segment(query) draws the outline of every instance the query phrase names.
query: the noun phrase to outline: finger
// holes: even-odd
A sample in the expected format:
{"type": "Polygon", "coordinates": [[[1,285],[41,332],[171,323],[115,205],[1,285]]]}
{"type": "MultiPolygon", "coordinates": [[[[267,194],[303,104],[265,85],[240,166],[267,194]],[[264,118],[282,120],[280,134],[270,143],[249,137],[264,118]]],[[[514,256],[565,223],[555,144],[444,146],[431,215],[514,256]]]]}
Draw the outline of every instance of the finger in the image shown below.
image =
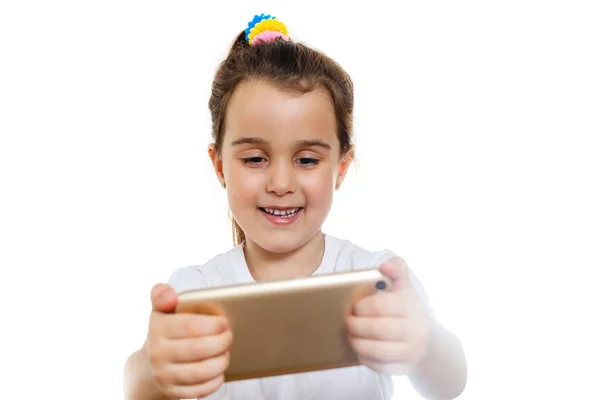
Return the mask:
{"type": "Polygon", "coordinates": [[[196,385],[180,385],[172,387],[169,391],[168,395],[173,398],[180,399],[193,399],[202,398],[207,396],[215,392],[220,388],[224,381],[224,375],[222,374],[210,380],[200,384],[196,385]]]}
{"type": "Polygon", "coordinates": [[[350,336],[348,340],[359,358],[368,360],[379,363],[402,362],[406,357],[408,343],[400,341],[385,341],[366,339],[350,336]]]}
{"type": "Polygon", "coordinates": [[[219,334],[228,329],[227,321],[224,317],[207,315],[191,314],[177,314],[173,315],[162,316],[169,319],[166,329],[165,336],[170,339],[181,339],[207,336],[219,334]]]}
{"type": "Polygon", "coordinates": [[[173,340],[169,341],[165,344],[168,354],[170,354],[172,361],[176,363],[187,363],[204,360],[216,356],[225,352],[230,349],[232,342],[232,335],[230,329],[217,335],[207,336],[197,338],[173,340]]]}
{"type": "Polygon", "coordinates": [[[392,317],[406,317],[406,301],[405,297],[402,293],[394,292],[379,292],[361,299],[354,305],[353,312],[355,316],[364,317],[379,317],[383,316],[392,317]]]}
{"type": "Polygon", "coordinates": [[[217,357],[209,358],[198,362],[182,364],[173,364],[168,367],[169,372],[167,373],[172,377],[174,386],[184,386],[197,385],[211,380],[220,375],[224,374],[229,365],[229,353],[226,352],[217,357]]]}
{"type": "Polygon", "coordinates": [[[379,317],[375,318],[371,317],[365,317],[349,316],[347,319],[347,327],[348,331],[352,336],[365,339],[371,339],[389,341],[406,339],[406,320],[402,318],[379,317]]]}
{"type": "Polygon", "coordinates": [[[177,295],[175,291],[169,286],[164,284],[157,284],[152,288],[151,294],[152,310],[165,313],[173,311],[175,309],[177,302],[177,295]]]}
{"type": "Polygon", "coordinates": [[[382,274],[391,279],[393,283],[392,287],[392,291],[398,291],[412,287],[409,270],[405,262],[402,258],[398,257],[394,257],[382,264],[379,269],[382,274]]]}

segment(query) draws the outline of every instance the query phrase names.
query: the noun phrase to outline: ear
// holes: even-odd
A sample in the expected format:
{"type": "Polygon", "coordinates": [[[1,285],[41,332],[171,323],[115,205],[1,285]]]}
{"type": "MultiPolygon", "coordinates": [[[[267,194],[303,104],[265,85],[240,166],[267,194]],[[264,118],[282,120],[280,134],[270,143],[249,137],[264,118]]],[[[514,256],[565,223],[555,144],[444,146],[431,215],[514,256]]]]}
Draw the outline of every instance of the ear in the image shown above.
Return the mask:
{"type": "Polygon", "coordinates": [[[339,189],[344,179],[347,174],[348,169],[352,162],[354,158],[354,153],[351,149],[340,161],[338,164],[336,182],[336,187],[335,185],[336,190],[339,189]]]}
{"type": "Polygon", "coordinates": [[[223,164],[221,156],[215,149],[215,144],[210,144],[208,148],[208,153],[214,168],[214,170],[221,185],[225,188],[225,181],[223,171],[223,164]]]}

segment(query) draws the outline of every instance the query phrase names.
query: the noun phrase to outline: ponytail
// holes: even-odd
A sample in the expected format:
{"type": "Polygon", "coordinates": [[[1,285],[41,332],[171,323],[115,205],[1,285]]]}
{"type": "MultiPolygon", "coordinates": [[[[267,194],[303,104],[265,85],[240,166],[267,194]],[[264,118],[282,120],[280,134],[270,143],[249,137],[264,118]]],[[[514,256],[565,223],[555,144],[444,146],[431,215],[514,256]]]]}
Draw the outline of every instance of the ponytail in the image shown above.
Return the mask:
{"type": "Polygon", "coordinates": [[[230,215],[230,216],[232,223],[232,233],[233,243],[234,247],[239,245],[243,243],[246,239],[244,231],[242,229],[237,223],[232,215],[230,215]]]}

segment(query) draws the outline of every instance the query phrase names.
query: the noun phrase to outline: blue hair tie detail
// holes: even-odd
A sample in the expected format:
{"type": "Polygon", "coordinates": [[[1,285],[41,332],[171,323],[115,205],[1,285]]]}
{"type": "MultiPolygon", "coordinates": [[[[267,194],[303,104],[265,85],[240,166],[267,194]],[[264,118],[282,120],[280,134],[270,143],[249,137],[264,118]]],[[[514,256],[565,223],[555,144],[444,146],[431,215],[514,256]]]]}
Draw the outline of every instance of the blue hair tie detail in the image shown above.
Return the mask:
{"type": "Polygon", "coordinates": [[[275,18],[277,17],[268,15],[263,14],[259,15],[255,15],[252,21],[248,23],[248,26],[245,31],[245,38],[247,42],[249,39],[249,35],[252,28],[257,24],[263,20],[268,19],[277,19],[275,18]]]}

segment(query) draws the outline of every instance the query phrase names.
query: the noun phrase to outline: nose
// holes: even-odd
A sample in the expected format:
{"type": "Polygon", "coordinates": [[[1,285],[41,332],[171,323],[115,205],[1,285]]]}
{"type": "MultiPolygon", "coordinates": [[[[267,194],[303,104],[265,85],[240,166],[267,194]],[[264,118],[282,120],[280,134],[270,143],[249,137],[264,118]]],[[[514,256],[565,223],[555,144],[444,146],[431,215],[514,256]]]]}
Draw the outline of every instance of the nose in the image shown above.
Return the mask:
{"type": "Polygon", "coordinates": [[[295,192],[296,188],[296,178],[294,168],[289,162],[288,160],[281,160],[276,163],[272,163],[269,168],[269,178],[267,187],[267,191],[275,194],[279,196],[282,196],[286,194],[295,192]]]}

